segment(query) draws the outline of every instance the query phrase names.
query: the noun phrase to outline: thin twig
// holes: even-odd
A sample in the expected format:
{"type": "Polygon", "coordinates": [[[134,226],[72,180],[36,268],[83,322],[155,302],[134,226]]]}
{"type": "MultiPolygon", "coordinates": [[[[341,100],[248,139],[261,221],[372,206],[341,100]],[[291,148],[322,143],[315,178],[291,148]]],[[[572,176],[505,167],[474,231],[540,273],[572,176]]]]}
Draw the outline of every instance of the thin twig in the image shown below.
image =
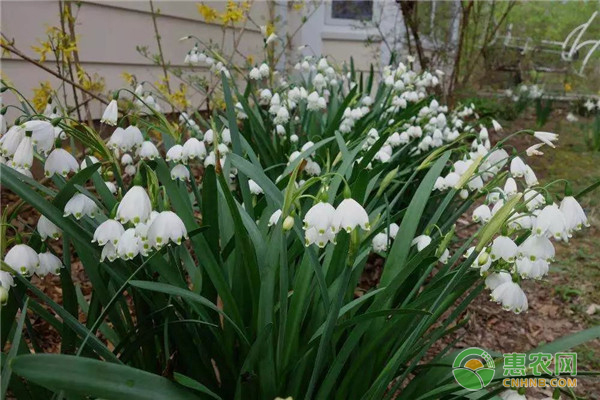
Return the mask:
{"type": "Polygon", "coordinates": [[[37,61],[24,54],[16,48],[9,46],[3,43],[0,43],[0,47],[7,51],[16,55],[26,61],[42,69],[65,82],[74,86],[104,104],[108,104],[108,101],[99,96],[92,92],[86,89],[82,86],[75,82],[61,75],[37,61]]]}

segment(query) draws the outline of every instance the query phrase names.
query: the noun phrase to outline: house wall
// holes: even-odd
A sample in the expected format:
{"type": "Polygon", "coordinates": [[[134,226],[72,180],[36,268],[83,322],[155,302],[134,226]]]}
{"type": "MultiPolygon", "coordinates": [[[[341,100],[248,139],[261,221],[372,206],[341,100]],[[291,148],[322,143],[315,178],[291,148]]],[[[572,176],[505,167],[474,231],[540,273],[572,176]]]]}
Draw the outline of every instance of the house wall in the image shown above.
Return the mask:
{"type": "MultiPolygon", "coordinates": [[[[96,73],[104,78],[107,91],[126,86],[122,73],[126,72],[135,75],[139,81],[157,82],[163,77],[163,70],[137,52],[135,46],[148,46],[150,53],[158,53],[149,1],[97,1],[83,0],[78,11],[75,29],[79,44],[79,55],[83,69],[90,74],[96,73]]],[[[378,63],[382,54],[380,40],[375,37],[370,46],[365,46],[366,38],[374,38],[373,32],[349,26],[328,24],[326,11],[329,4],[321,4],[317,10],[311,9],[309,3],[302,11],[294,10],[291,5],[284,2],[275,2],[275,11],[278,17],[277,32],[280,37],[297,32],[289,49],[294,49],[301,45],[310,45],[302,52],[315,55],[328,54],[333,61],[342,62],[354,57],[356,69],[368,70],[371,62],[378,63]],[[302,25],[302,16],[309,17],[306,23],[302,25]]],[[[153,2],[156,10],[160,10],[157,21],[165,59],[173,66],[186,70],[192,68],[182,63],[186,54],[194,44],[194,40],[180,41],[181,37],[192,34],[207,42],[222,43],[226,54],[232,49],[234,34],[237,39],[241,31],[226,29],[224,41],[222,27],[216,23],[206,23],[198,12],[196,1],[157,1],[153,2]]],[[[27,1],[3,0],[0,4],[0,17],[2,33],[10,40],[14,39],[16,47],[28,56],[38,60],[38,55],[30,48],[45,37],[47,26],[59,26],[59,0],[27,1]]],[[[52,75],[14,55],[2,55],[2,77],[6,78],[28,98],[33,97],[33,90],[42,81],[49,81],[53,88],[59,88],[61,82],[52,75]]],[[[263,38],[258,25],[265,25],[269,19],[269,4],[263,0],[258,0],[251,3],[250,18],[254,23],[245,23],[243,35],[238,48],[243,55],[253,54],[259,61],[263,52],[263,38]]],[[[97,118],[102,114],[103,104],[93,100],[90,104],[93,117],[97,118]]],[[[2,97],[3,104],[17,104],[17,99],[6,91],[2,97]]],[[[278,67],[294,62],[294,54],[289,50],[278,67]]],[[[224,9],[226,3],[222,1],[203,1],[208,5],[220,10],[224,9]]],[[[194,67],[196,73],[209,77],[208,68],[194,67]]],[[[55,62],[50,54],[44,65],[55,70],[55,62]]],[[[192,105],[199,105],[204,99],[198,94],[192,97],[192,105]]],[[[241,64],[243,57],[237,54],[233,61],[241,64]]],[[[171,77],[171,85],[179,85],[177,78],[171,77]]],[[[71,89],[67,88],[67,97],[72,97],[71,89]]],[[[72,4],[74,14],[77,7],[72,4]]],[[[395,18],[391,23],[398,22],[395,18]]]]}

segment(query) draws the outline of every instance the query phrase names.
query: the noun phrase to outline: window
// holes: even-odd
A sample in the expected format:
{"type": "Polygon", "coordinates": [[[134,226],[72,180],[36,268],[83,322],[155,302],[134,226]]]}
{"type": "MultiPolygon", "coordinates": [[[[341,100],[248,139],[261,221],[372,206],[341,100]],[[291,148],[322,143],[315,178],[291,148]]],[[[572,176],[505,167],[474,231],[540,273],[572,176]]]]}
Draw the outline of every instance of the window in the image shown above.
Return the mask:
{"type": "Polygon", "coordinates": [[[340,0],[333,0],[331,4],[331,19],[340,19],[358,21],[371,21],[373,17],[373,0],[358,0],[354,1],[340,0]]]}

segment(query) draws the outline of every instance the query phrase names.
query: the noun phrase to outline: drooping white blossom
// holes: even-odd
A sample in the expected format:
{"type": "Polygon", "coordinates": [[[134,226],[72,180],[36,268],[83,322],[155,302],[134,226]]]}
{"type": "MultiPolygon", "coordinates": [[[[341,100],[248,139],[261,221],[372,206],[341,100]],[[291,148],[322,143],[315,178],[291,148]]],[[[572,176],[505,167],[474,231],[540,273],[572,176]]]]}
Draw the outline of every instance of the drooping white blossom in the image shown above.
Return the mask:
{"type": "Polygon", "coordinates": [[[75,157],[65,150],[61,148],[55,148],[48,156],[45,162],[44,166],[44,170],[45,176],[50,177],[56,174],[63,175],[61,176],[65,177],[71,172],[77,172],[79,169],[79,164],[75,157]]]}
{"type": "Polygon", "coordinates": [[[112,99],[107,106],[105,110],[101,119],[101,122],[105,123],[109,125],[116,125],[118,117],[118,104],[116,99],[112,99]]]}
{"type": "Polygon", "coordinates": [[[577,200],[572,196],[566,196],[561,202],[560,206],[560,210],[564,216],[565,221],[568,232],[581,230],[585,226],[589,226],[589,224],[585,213],[583,209],[577,200]]]}
{"type": "Polygon", "coordinates": [[[331,230],[335,233],[340,229],[344,229],[348,233],[357,227],[359,227],[366,231],[370,230],[369,218],[365,209],[355,200],[351,198],[347,198],[340,203],[335,210],[331,224],[331,230]]]}
{"type": "Polygon", "coordinates": [[[36,274],[40,276],[44,276],[48,274],[52,274],[56,275],[60,274],[60,271],[63,265],[60,259],[49,251],[38,254],[39,262],[39,267],[36,271],[36,274]]]}
{"type": "Polygon", "coordinates": [[[181,244],[183,239],[187,237],[187,231],[183,222],[173,211],[162,211],[154,220],[148,230],[148,241],[151,246],[158,249],[170,242],[177,244],[177,245],[181,244]]]}
{"type": "Polygon", "coordinates": [[[518,284],[511,280],[501,284],[492,291],[491,296],[492,300],[502,305],[503,309],[514,312],[514,313],[518,314],[528,309],[528,303],[526,295],[518,284]]]}
{"type": "Polygon", "coordinates": [[[142,222],[146,222],[150,216],[152,210],[151,201],[145,189],[141,186],[134,186],[129,189],[118,206],[116,214],[116,219],[122,223],[131,222],[135,224],[142,222]]]}
{"type": "Polygon", "coordinates": [[[113,243],[111,244],[116,245],[120,237],[121,237],[125,230],[121,223],[113,219],[108,219],[99,225],[96,229],[94,233],[92,243],[97,242],[101,247],[108,243],[113,243]]]}
{"type": "Polygon", "coordinates": [[[185,165],[181,164],[177,164],[172,168],[170,173],[171,177],[172,180],[189,181],[190,179],[190,173],[188,169],[185,165]]]}
{"type": "Polygon", "coordinates": [[[500,236],[495,238],[492,244],[490,254],[491,259],[495,261],[496,260],[502,259],[508,262],[514,262],[516,257],[518,253],[518,248],[512,239],[506,236],[500,236]]]}
{"type": "Polygon", "coordinates": [[[47,239],[47,238],[51,238],[55,240],[59,238],[62,232],[62,230],[48,219],[48,218],[43,215],[41,215],[37,223],[37,229],[43,241],[47,239]]]}
{"type": "Polygon", "coordinates": [[[36,272],[39,267],[39,258],[37,253],[30,246],[23,244],[17,244],[10,249],[5,255],[4,262],[17,273],[26,276],[30,275],[36,272]]]}
{"type": "Polygon", "coordinates": [[[64,212],[63,216],[67,217],[67,216],[73,215],[78,220],[86,216],[93,218],[95,217],[99,210],[98,207],[94,201],[85,195],[81,193],[77,193],[67,202],[64,208],[64,212]]]}
{"type": "Polygon", "coordinates": [[[416,245],[419,252],[426,248],[431,243],[432,239],[429,235],[420,235],[416,237],[412,240],[411,245],[412,246],[416,245]]]}

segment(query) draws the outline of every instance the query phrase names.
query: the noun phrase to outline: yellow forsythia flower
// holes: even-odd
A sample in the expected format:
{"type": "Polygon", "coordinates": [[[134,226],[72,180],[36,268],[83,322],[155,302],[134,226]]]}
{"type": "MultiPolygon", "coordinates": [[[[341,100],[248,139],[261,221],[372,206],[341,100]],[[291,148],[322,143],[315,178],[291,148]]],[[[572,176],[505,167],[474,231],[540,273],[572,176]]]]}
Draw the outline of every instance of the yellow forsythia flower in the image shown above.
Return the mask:
{"type": "Polygon", "coordinates": [[[219,18],[219,16],[216,10],[202,3],[198,3],[197,6],[198,11],[203,17],[206,22],[211,22],[219,18]]]}
{"type": "Polygon", "coordinates": [[[221,17],[223,24],[226,25],[230,22],[235,23],[244,20],[244,10],[247,10],[249,7],[249,5],[244,4],[240,7],[233,1],[229,0],[227,4],[225,12],[221,17]]]}
{"type": "Polygon", "coordinates": [[[45,81],[40,83],[40,87],[33,89],[34,93],[32,100],[33,104],[35,108],[38,112],[42,112],[45,108],[49,101],[53,92],[52,88],[49,81],[45,81]]]}
{"type": "Polygon", "coordinates": [[[572,91],[572,85],[568,82],[564,84],[564,89],[567,93],[568,92],[572,91]]]}

